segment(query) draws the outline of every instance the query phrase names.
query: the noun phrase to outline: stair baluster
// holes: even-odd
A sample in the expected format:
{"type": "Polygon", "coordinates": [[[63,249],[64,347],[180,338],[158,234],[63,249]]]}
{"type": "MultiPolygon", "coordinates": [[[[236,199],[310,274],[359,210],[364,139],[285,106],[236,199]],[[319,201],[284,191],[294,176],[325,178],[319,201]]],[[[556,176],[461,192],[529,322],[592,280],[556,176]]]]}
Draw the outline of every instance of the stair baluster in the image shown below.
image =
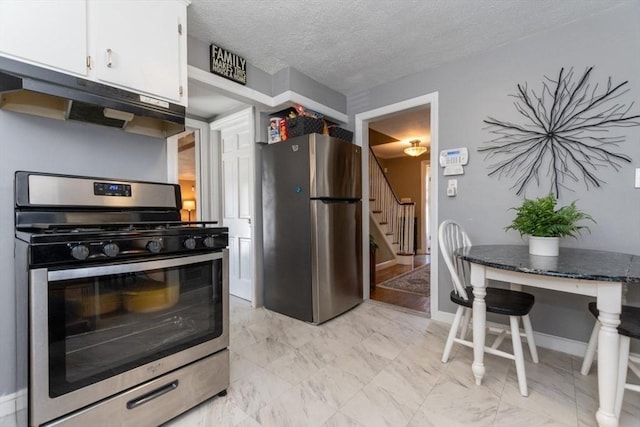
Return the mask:
{"type": "Polygon", "coordinates": [[[382,168],[370,147],[369,156],[369,174],[370,196],[371,201],[370,208],[373,213],[380,213],[380,224],[387,224],[387,230],[391,238],[392,245],[398,255],[414,255],[414,226],[415,206],[415,202],[401,202],[393,190],[384,173],[382,168]]]}

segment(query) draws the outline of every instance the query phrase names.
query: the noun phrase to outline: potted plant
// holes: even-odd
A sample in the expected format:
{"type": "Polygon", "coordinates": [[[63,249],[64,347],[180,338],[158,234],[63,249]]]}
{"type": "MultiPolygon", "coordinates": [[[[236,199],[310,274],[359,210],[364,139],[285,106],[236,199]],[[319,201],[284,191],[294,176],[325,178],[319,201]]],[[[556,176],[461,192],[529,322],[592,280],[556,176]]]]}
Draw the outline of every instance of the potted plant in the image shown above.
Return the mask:
{"type": "Polygon", "coordinates": [[[525,198],[521,206],[513,208],[516,212],[516,216],[513,221],[505,230],[513,229],[529,237],[529,253],[534,255],[557,256],[559,252],[559,238],[569,236],[576,238],[585,229],[589,232],[589,227],[577,223],[582,220],[590,220],[595,222],[591,216],[579,210],[574,200],[568,205],[556,209],[557,200],[552,193],[545,197],[541,197],[534,200],[525,198]]]}

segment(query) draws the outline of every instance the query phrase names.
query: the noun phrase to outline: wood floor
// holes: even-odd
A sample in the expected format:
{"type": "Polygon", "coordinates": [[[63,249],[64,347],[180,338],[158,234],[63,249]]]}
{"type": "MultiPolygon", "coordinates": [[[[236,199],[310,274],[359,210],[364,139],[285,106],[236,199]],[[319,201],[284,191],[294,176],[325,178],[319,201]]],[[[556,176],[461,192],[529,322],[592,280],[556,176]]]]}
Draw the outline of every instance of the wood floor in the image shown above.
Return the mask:
{"type": "MultiPolygon", "coordinates": [[[[414,294],[376,287],[371,294],[371,299],[426,313],[430,313],[430,298],[414,294]]],[[[397,276],[410,271],[414,268],[421,266],[430,262],[430,255],[418,255],[414,257],[414,266],[397,264],[381,270],[376,271],[376,285],[397,276]]]]}

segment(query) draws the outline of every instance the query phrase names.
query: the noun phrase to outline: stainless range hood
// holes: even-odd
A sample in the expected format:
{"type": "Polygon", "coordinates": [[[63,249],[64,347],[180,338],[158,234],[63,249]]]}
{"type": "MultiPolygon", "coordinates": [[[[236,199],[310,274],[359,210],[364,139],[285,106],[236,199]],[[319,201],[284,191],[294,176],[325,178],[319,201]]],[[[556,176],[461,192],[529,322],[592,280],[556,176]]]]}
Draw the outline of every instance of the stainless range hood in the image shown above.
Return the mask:
{"type": "Polygon", "coordinates": [[[50,70],[6,58],[0,57],[0,108],[7,110],[66,120],[75,120],[120,128],[129,132],[164,138],[184,131],[185,115],[185,107],[179,105],[50,70]]]}

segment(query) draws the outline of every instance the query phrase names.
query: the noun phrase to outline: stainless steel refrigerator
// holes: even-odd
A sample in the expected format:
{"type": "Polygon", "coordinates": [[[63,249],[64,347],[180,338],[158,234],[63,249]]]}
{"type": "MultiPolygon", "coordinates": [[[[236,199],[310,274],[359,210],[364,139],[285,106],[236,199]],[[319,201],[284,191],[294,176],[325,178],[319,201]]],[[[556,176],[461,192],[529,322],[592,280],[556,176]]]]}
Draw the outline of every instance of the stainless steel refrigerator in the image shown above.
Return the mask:
{"type": "Polygon", "coordinates": [[[326,135],[312,134],[289,139],[283,142],[262,146],[262,187],[264,263],[264,303],[266,308],[311,323],[322,323],[348,310],[361,302],[363,297],[362,268],[361,147],[326,135]]]}

